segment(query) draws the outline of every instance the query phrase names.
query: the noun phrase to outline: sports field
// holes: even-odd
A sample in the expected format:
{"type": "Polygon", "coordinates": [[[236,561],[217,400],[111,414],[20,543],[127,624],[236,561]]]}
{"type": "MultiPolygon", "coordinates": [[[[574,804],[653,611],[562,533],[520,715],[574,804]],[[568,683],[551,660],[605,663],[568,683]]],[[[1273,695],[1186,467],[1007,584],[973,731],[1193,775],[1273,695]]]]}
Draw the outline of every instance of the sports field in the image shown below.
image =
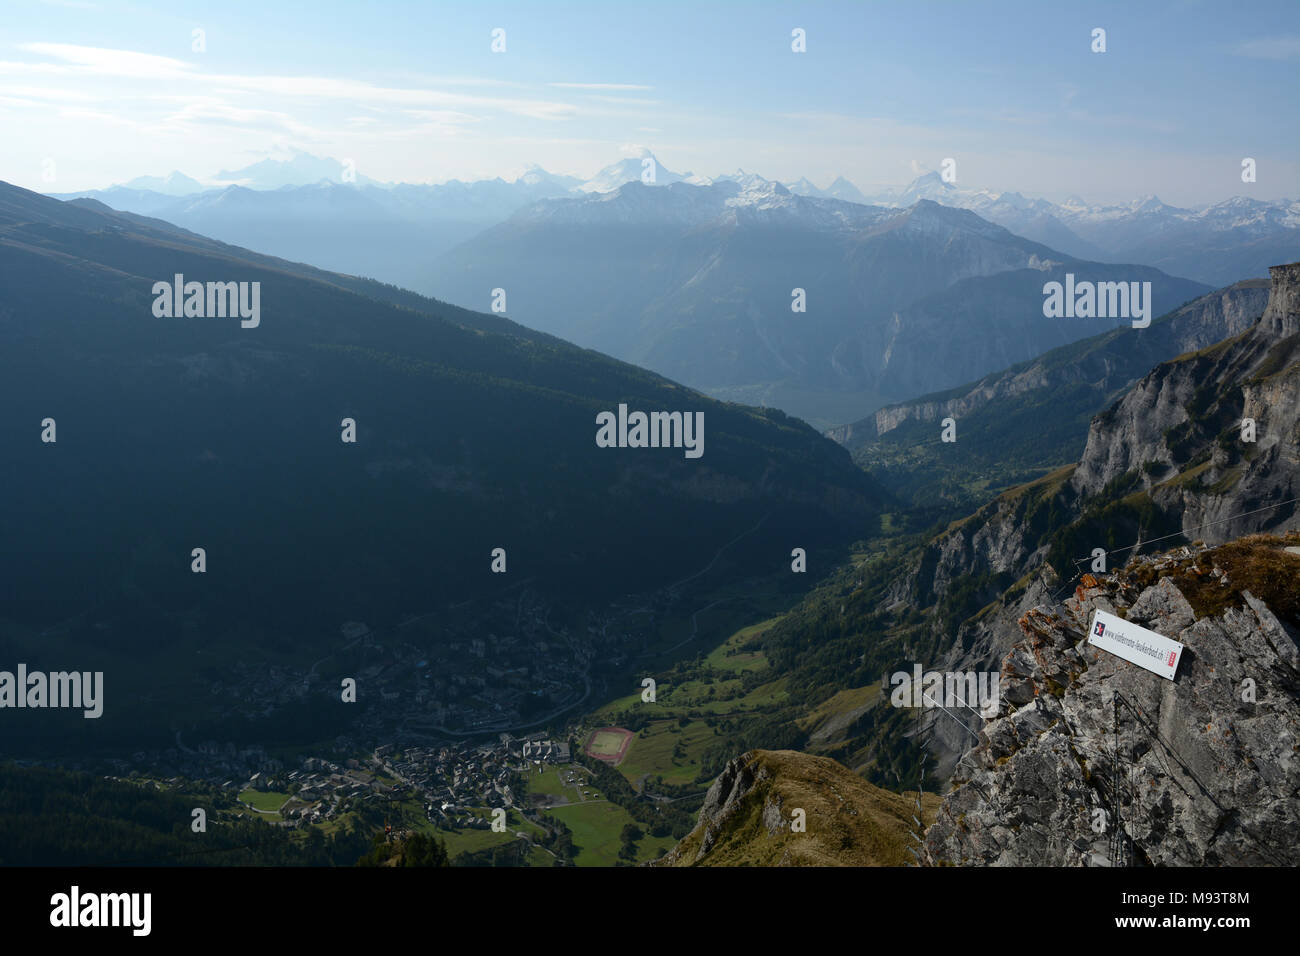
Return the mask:
{"type": "Polygon", "coordinates": [[[585,752],[590,756],[617,765],[623,758],[634,735],[626,729],[613,727],[605,727],[593,731],[585,746],[585,752]]]}

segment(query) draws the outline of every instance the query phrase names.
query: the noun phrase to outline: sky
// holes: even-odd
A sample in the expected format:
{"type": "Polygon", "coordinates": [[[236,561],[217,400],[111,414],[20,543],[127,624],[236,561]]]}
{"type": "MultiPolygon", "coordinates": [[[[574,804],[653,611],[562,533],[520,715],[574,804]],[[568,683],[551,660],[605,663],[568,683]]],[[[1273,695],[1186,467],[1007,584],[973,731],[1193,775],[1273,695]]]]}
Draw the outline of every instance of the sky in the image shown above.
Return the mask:
{"type": "Polygon", "coordinates": [[[1240,196],[1300,199],[1300,1],[1278,2],[851,2],[759,3],[656,0],[652,3],[330,2],[104,2],[100,0],[5,0],[0,27],[0,179],[46,193],[92,189],[177,169],[199,180],[295,149],[352,162],[359,173],[380,181],[431,182],[517,176],[531,164],[584,178],[645,146],[670,170],[712,176],[741,169],[786,182],[805,176],[821,187],[842,174],[863,189],[903,184],[953,157],[959,186],[1112,203],[1152,194],[1180,206],[1240,196]],[[1241,163],[1256,159],[1257,182],[1242,183],[1241,163]],[[792,51],[795,29],[805,31],[806,52],[792,51]],[[1105,30],[1106,52],[1092,52],[1097,28],[1105,30]],[[494,30],[504,31],[504,52],[492,52],[494,30]]]}

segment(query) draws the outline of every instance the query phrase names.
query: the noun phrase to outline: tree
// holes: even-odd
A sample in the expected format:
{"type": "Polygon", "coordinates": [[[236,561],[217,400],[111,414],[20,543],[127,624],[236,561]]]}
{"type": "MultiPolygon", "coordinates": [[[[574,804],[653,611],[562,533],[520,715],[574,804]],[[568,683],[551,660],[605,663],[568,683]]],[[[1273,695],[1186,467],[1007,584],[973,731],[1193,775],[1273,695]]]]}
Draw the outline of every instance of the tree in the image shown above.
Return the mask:
{"type": "Polygon", "coordinates": [[[444,841],[434,839],[417,832],[405,840],[402,849],[402,865],[406,867],[444,867],[450,865],[444,841]]]}

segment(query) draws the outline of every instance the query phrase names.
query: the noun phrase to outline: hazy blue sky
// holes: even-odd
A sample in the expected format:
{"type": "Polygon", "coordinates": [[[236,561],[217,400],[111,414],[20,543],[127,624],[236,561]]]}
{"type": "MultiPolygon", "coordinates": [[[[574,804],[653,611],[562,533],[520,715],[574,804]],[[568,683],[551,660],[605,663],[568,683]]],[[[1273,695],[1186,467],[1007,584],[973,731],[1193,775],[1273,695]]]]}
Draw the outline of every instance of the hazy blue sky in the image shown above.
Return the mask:
{"type": "Polygon", "coordinates": [[[431,181],[517,175],[529,163],[586,177],[636,145],[649,146],[669,169],[713,175],[739,167],[785,181],[805,175],[822,187],[841,173],[862,187],[904,182],[954,156],[960,186],[1015,190],[1056,199],[1124,200],[1151,193],[1185,205],[1244,194],[1266,199],[1300,194],[1300,2],[944,3],[742,3],[738,2],[456,3],[103,2],[94,0],[6,0],[0,34],[0,179],[43,191],[75,191],[179,169],[200,179],[293,148],[355,161],[358,171],[377,180],[431,181]],[[1240,182],[1241,158],[1258,160],[1258,183],[1240,182]],[[1090,52],[1095,26],[1107,30],[1107,53],[1090,52]],[[791,29],[807,31],[807,53],[791,52],[791,29]],[[506,53],[490,52],[492,29],[506,30],[506,53]],[[205,30],[206,51],[192,50],[195,28],[205,30]],[[45,160],[53,160],[56,182],[42,181],[45,160]]]}

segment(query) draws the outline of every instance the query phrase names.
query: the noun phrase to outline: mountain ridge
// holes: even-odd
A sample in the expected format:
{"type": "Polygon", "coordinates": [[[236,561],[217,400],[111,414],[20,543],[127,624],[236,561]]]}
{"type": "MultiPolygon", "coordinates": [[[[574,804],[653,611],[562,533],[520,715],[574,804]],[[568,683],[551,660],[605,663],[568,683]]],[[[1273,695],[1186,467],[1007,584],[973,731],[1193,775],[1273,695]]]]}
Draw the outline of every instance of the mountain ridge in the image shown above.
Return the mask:
{"type": "MultiPolygon", "coordinates": [[[[0,393],[11,410],[0,431],[13,453],[5,459],[4,540],[39,542],[39,548],[0,550],[0,653],[33,664],[67,655],[109,675],[114,721],[30,720],[12,745],[56,754],[77,738],[84,753],[108,750],[122,740],[166,748],[176,730],[236,737],[257,732],[210,686],[244,665],[297,672],[289,702],[272,708],[283,737],[340,733],[349,720],[371,721],[402,705],[371,695],[351,718],[309,663],[338,645],[340,622],[392,623],[424,615],[456,623],[456,607],[522,585],[553,607],[552,627],[573,627],[602,602],[652,592],[682,578],[683,554],[712,553],[744,531],[751,550],[728,552],[718,563],[742,578],[787,568],[792,535],[813,554],[832,555],[876,515],[887,496],[835,446],[806,425],[776,412],[719,403],[668,380],[489,315],[475,316],[389,287],[258,255],[144,219],[0,185],[0,393]],[[595,441],[597,414],[623,403],[634,409],[706,412],[705,455],[694,461],[677,449],[601,449],[595,441]],[[190,280],[261,283],[261,324],[244,329],[237,318],[157,318],[151,288],[178,273],[190,280]],[[509,551],[508,579],[493,574],[488,562],[498,546],[509,551]],[[207,553],[205,573],[191,571],[194,547],[207,553]],[[340,440],[345,417],[356,426],[356,443],[340,440]],[[57,440],[40,440],[46,419],[57,422],[57,440]]],[[[467,623],[406,632],[436,650],[467,623]]]]}

